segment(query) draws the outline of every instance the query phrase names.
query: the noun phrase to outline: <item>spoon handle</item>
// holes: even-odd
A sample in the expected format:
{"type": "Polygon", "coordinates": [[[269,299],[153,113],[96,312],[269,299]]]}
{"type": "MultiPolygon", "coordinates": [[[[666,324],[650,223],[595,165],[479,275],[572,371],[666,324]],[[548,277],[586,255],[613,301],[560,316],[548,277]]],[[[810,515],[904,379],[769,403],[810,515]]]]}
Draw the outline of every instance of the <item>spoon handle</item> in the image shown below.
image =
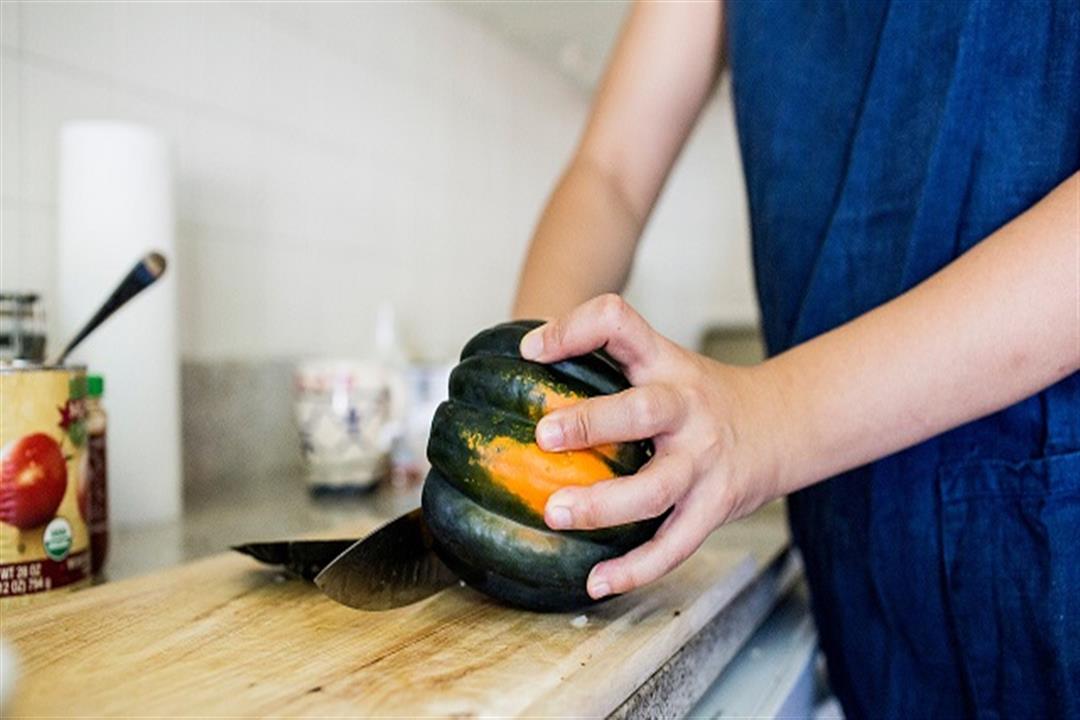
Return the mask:
{"type": "Polygon", "coordinates": [[[55,365],[62,365],[67,356],[90,334],[103,322],[133,297],[152,284],[162,275],[166,267],[165,257],[157,252],[150,252],[141,259],[123,279],[109,297],[65,348],[56,360],[55,365]]]}

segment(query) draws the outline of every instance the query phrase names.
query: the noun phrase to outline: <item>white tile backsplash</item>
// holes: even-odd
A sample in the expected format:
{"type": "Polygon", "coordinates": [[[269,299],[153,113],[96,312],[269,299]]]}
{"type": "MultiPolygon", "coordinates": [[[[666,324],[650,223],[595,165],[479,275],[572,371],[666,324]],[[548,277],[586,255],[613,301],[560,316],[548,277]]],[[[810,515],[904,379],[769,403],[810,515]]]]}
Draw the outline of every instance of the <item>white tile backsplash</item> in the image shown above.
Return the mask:
{"type": "Polygon", "coordinates": [[[122,5],[114,2],[20,2],[20,45],[24,52],[51,63],[66,65],[81,72],[122,79],[129,69],[117,67],[117,52],[123,36],[118,20],[122,5]]]}
{"type": "Polygon", "coordinates": [[[252,230],[258,229],[267,209],[265,156],[274,143],[267,133],[228,117],[197,113],[192,119],[187,137],[175,141],[180,163],[177,203],[181,217],[190,218],[205,225],[252,230]]]}
{"type": "Polygon", "coordinates": [[[17,203],[0,196],[0,241],[3,245],[3,261],[0,265],[0,287],[16,289],[22,289],[28,280],[26,270],[22,267],[21,256],[25,243],[21,240],[22,236],[23,222],[21,205],[17,203]]]}
{"type": "Polygon", "coordinates": [[[184,338],[196,347],[205,348],[206,355],[212,357],[242,356],[241,348],[259,348],[267,325],[271,320],[263,310],[265,289],[262,280],[265,273],[266,255],[257,238],[237,231],[223,232],[215,228],[188,226],[189,234],[184,237],[184,267],[179,269],[188,283],[186,296],[181,299],[181,326],[191,325],[193,333],[184,338]]]}
{"type": "Polygon", "coordinates": [[[0,45],[16,47],[19,43],[19,39],[21,30],[21,7],[20,3],[10,2],[2,2],[0,5],[0,45]]]}
{"type": "Polygon", "coordinates": [[[22,91],[22,68],[16,49],[4,47],[0,49],[0,203],[4,207],[11,207],[11,199],[18,203],[21,198],[21,165],[22,91]]]}
{"type": "MultiPolygon", "coordinates": [[[[206,16],[215,13],[223,17],[231,17],[223,11],[229,4],[173,2],[110,2],[115,45],[110,49],[107,75],[133,87],[146,88],[184,100],[201,99],[200,90],[201,81],[224,67],[210,69],[202,41],[208,27],[214,27],[206,16]]],[[[232,39],[238,51],[245,35],[236,32],[232,39]]]]}
{"type": "MultiPolygon", "coordinates": [[[[171,138],[175,152],[182,353],[192,360],[362,353],[370,342],[375,307],[387,298],[396,304],[403,335],[415,353],[429,357],[450,356],[477,327],[505,317],[532,225],[577,139],[590,101],[575,84],[443,3],[48,3],[2,2],[1,211],[3,286],[39,287],[55,306],[57,132],[67,119],[106,117],[152,124],[171,138]]],[[[674,174],[644,240],[628,294],[661,330],[691,344],[710,319],[752,319],[754,313],[742,194],[730,112],[727,101],[714,103],[674,174]]]]}
{"type": "Polygon", "coordinates": [[[22,76],[22,128],[20,144],[17,149],[20,154],[20,187],[22,202],[55,208],[57,194],[58,154],[58,133],[65,120],[81,118],[107,118],[118,117],[114,100],[116,88],[101,79],[72,74],[51,63],[38,63],[24,54],[20,63],[22,76]]]}
{"type": "Polygon", "coordinates": [[[55,236],[56,224],[53,214],[47,209],[18,205],[4,201],[0,226],[3,249],[3,260],[0,264],[0,286],[17,290],[39,290],[47,297],[51,297],[55,290],[55,276],[53,270],[56,264],[55,243],[51,240],[55,236]]]}

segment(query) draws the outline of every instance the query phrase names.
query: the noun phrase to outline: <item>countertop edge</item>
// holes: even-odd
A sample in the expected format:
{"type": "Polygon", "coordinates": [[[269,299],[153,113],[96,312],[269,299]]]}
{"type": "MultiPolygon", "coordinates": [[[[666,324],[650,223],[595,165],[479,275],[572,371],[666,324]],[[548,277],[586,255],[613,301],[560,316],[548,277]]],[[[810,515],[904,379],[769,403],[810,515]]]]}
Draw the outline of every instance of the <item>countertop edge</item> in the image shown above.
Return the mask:
{"type": "Polygon", "coordinates": [[[789,544],[726,606],[607,717],[613,720],[624,720],[642,717],[682,717],[691,711],[776,605],[794,586],[802,576],[802,562],[789,544]]]}

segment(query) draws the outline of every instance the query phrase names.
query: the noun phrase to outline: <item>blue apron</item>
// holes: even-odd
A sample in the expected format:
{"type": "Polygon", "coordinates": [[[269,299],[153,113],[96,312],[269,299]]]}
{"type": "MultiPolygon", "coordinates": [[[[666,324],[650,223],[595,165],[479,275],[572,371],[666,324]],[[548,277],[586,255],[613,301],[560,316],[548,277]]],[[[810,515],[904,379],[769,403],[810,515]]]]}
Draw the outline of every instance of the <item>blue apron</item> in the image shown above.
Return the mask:
{"type": "MultiPolygon", "coordinates": [[[[1032,205],[1080,167],[1080,0],[949,0],[917,1],[731,0],[728,15],[729,58],[751,217],[757,286],[768,350],[774,354],[840,325],[911,288],[1032,205]]],[[[849,717],[963,716],[1080,718],[1080,373],[1029,399],[908,450],[804,490],[789,499],[792,534],[804,557],[820,635],[835,690],[849,717]]]]}

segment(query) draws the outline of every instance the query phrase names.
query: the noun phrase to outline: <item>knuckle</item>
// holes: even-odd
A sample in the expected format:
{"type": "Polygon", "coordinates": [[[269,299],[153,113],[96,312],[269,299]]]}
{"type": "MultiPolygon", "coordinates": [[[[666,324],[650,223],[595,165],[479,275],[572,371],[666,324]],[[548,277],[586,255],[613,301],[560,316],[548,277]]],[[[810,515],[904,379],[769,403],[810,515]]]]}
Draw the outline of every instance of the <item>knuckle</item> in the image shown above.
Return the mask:
{"type": "Polygon", "coordinates": [[[688,559],[693,552],[694,547],[687,543],[680,543],[675,545],[665,559],[665,563],[662,572],[664,574],[670,572],[679,566],[688,559]]]}
{"type": "Polygon", "coordinates": [[[657,478],[657,492],[653,496],[653,509],[658,515],[672,506],[679,497],[680,491],[683,486],[681,478],[678,474],[678,468],[673,464],[657,478]]]}
{"type": "Polygon", "coordinates": [[[604,506],[602,500],[596,497],[594,493],[590,492],[582,492],[575,503],[575,514],[580,516],[580,523],[588,528],[594,528],[602,526],[604,518],[604,506]]]}
{"type": "MultiPolygon", "coordinates": [[[[631,522],[659,516],[672,505],[666,499],[667,491],[662,477],[648,476],[637,478],[632,477],[612,480],[622,484],[622,500],[618,504],[618,510],[613,510],[610,516],[606,518],[612,526],[621,522],[631,522]]],[[[592,487],[597,488],[605,484],[601,483],[592,487]]]]}
{"type": "MultiPolygon", "coordinates": [[[[671,415],[675,422],[679,422],[688,415],[691,400],[687,392],[678,387],[670,385],[664,385],[663,390],[668,404],[671,409],[671,415]]],[[[695,388],[689,392],[691,397],[699,391],[695,388]]]]}
{"type": "Polygon", "coordinates": [[[721,524],[726,522],[733,515],[738,504],[738,499],[735,493],[727,483],[722,483],[718,489],[714,497],[716,508],[715,516],[719,520],[721,524]]]}
{"type": "Polygon", "coordinates": [[[627,592],[640,587],[649,581],[637,563],[628,562],[626,563],[621,563],[611,572],[611,576],[614,581],[611,586],[619,588],[618,592],[627,592]]]}
{"type": "Polygon", "coordinates": [[[608,293],[601,296],[598,301],[599,313],[602,322],[611,329],[616,329],[623,325],[628,313],[629,307],[625,300],[619,295],[612,293],[608,293]]]}
{"type": "Polygon", "coordinates": [[[566,433],[576,441],[586,445],[591,445],[593,437],[593,431],[590,419],[587,412],[583,409],[578,409],[572,413],[566,433]]]}
{"type": "Polygon", "coordinates": [[[566,334],[565,323],[561,318],[547,323],[544,329],[544,342],[545,348],[552,347],[561,347],[566,334]]]}
{"type": "Polygon", "coordinates": [[[681,542],[676,544],[672,557],[674,560],[669,570],[685,562],[696,550],[700,543],[696,536],[685,539],[681,542]]]}
{"type": "Polygon", "coordinates": [[[646,508],[652,517],[658,516],[673,504],[673,489],[674,483],[671,478],[664,476],[660,476],[647,485],[646,508]]]}
{"type": "Polygon", "coordinates": [[[674,503],[676,493],[680,484],[676,466],[669,455],[663,455],[652,459],[631,481],[636,483],[634,490],[637,501],[637,507],[649,517],[655,517],[661,514],[674,503]]]}
{"type": "Polygon", "coordinates": [[[708,403],[705,391],[700,387],[696,385],[688,385],[677,389],[672,389],[672,393],[676,396],[680,405],[686,413],[687,410],[695,410],[705,407],[708,403]]]}
{"type": "Polygon", "coordinates": [[[635,394],[633,410],[637,422],[644,428],[651,431],[665,424],[667,412],[665,400],[660,393],[655,390],[647,390],[643,389],[635,394]]]}
{"type": "Polygon", "coordinates": [[[708,442],[702,451],[701,456],[706,469],[715,467],[720,463],[724,456],[726,443],[721,439],[717,437],[708,442]]]}
{"type": "Polygon", "coordinates": [[[722,467],[725,454],[723,441],[706,432],[704,437],[700,438],[693,451],[693,458],[690,464],[690,472],[699,475],[706,475],[713,472],[722,467]]]}
{"type": "Polygon", "coordinates": [[[664,543],[664,547],[661,556],[661,565],[658,576],[666,574],[680,565],[691,556],[697,546],[686,535],[669,536],[668,542],[664,543]]]}

